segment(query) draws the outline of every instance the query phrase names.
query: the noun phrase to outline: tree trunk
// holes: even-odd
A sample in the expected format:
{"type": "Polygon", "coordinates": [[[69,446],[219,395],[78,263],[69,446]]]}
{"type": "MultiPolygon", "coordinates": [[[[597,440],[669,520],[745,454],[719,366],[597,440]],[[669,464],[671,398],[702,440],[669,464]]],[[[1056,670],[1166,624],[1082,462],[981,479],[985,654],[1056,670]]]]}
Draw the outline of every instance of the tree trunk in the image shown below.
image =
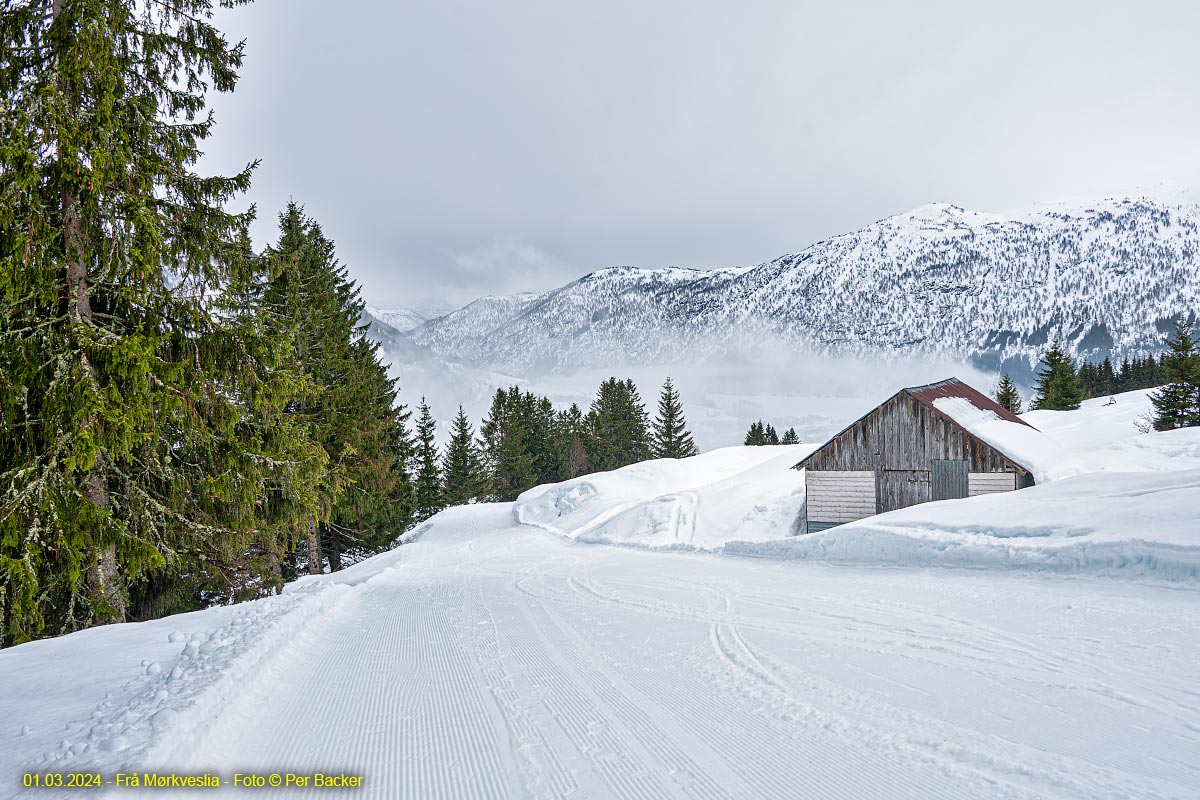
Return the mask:
{"type": "Polygon", "coordinates": [[[281,593],[283,584],[283,579],[281,559],[277,549],[278,545],[272,542],[272,546],[268,554],[268,579],[270,583],[271,593],[277,595],[281,593]]]}
{"type": "Polygon", "coordinates": [[[335,572],[340,571],[343,567],[341,557],[340,547],[335,537],[330,537],[329,541],[327,545],[328,556],[330,567],[330,572],[335,572]]]}
{"type": "Polygon", "coordinates": [[[323,568],[318,539],[317,528],[315,523],[310,522],[309,529],[307,534],[308,556],[308,570],[310,574],[323,574],[323,568]]]}
{"type": "MultiPolygon", "coordinates": [[[[77,321],[93,319],[88,284],[88,272],[82,239],[82,224],[78,193],[69,185],[64,185],[60,194],[69,313],[77,321]]],[[[96,547],[87,576],[89,594],[94,608],[93,624],[126,621],[125,589],[117,560],[115,543],[96,547]]],[[[107,509],[109,505],[105,460],[102,452],[84,481],[84,496],[87,502],[99,509],[107,509]]],[[[99,384],[99,376],[86,350],[82,350],[81,356],[86,369],[99,384]]]]}

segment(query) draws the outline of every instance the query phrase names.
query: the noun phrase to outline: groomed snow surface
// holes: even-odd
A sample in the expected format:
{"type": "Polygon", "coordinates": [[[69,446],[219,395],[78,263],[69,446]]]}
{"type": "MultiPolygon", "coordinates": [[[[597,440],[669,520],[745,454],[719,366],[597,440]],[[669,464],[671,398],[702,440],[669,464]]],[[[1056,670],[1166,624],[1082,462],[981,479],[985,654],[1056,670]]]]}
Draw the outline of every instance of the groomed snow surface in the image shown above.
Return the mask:
{"type": "MultiPolygon", "coordinates": [[[[1200,431],[1141,435],[1133,425],[1147,404],[1142,392],[1072,412],[1038,412],[1025,418],[1095,470],[1009,495],[927,504],[813,535],[787,537],[802,499],[803,474],[787,468],[811,448],[729,448],[686,462],[655,462],[529,491],[517,503],[451,508],[422,527],[416,541],[339,573],[296,581],[282,596],[149,622],[96,629],[0,651],[0,796],[48,797],[47,790],[21,790],[23,772],[156,770],[180,774],[297,771],[363,775],[363,789],[248,790],[249,796],[411,798],[1190,798],[1200,796],[1200,572],[1200,431]]],[[[179,793],[110,789],[54,792],[53,797],[166,797],[179,793]]],[[[230,788],[188,794],[244,796],[230,788]]]]}

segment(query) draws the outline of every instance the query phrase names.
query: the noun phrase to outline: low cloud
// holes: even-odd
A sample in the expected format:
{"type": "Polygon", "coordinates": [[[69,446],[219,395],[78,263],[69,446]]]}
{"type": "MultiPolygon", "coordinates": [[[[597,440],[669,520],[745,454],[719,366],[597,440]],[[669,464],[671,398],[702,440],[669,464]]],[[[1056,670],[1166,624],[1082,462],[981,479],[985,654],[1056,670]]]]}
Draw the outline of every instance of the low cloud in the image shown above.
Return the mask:
{"type": "Polygon", "coordinates": [[[567,264],[536,246],[518,238],[496,239],[482,246],[449,254],[448,259],[452,268],[446,279],[445,294],[453,294],[462,304],[486,294],[503,295],[529,291],[540,291],[553,288],[563,282],[565,276],[574,273],[567,264]]]}

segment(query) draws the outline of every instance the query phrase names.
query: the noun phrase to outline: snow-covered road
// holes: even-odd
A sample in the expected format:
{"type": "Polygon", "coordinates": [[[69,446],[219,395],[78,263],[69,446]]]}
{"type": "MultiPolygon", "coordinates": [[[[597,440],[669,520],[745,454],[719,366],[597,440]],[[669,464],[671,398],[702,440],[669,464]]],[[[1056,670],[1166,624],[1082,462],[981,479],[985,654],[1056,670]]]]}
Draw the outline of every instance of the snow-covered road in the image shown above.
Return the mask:
{"type": "MultiPolygon", "coordinates": [[[[329,797],[414,798],[785,798],[1200,797],[1200,619],[1197,586],[993,571],[850,567],[579,544],[513,521],[510,505],[456,508],[439,516],[420,541],[335,576],[307,582],[283,597],[220,612],[219,627],[199,637],[217,645],[193,647],[124,685],[90,717],[112,731],[125,714],[124,750],[92,746],[76,758],[100,769],[161,767],[175,772],[317,770],[364,775],[363,790],[327,790],[329,797]],[[141,728],[158,730],[153,741],[134,749],[141,728]]],[[[218,618],[203,613],[123,628],[158,641],[218,618]]],[[[19,694],[31,680],[19,661],[47,656],[59,639],[4,654],[19,694]]],[[[82,665],[98,645],[97,631],[73,645],[82,665]]],[[[92,666],[121,673],[100,657],[92,666]]],[[[315,789],[287,796],[325,796],[315,789]]]]}

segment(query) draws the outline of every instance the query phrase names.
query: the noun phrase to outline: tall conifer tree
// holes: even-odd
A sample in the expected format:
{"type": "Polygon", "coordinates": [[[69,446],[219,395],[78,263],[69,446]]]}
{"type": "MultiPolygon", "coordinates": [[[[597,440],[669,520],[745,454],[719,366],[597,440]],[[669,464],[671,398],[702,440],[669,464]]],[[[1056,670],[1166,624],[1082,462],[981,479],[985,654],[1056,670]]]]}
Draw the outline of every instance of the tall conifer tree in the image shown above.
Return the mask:
{"type": "MultiPolygon", "coordinates": [[[[282,380],[259,396],[246,382],[270,369],[269,348],[239,349],[238,336],[259,335],[245,320],[223,321],[213,312],[211,297],[244,286],[251,271],[245,231],[252,214],[228,214],[224,204],[249,186],[251,167],[231,177],[202,177],[192,169],[213,127],[205,90],[232,91],[242,59],[242,46],[231,46],[211,23],[211,0],[147,3],[134,1],[13,0],[0,15],[4,63],[0,73],[0,373],[0,419],[15,433],[0,449],[0,609],[4,643],[126,617],[129,583],[152,570],[178,570],[238,532],[261,530],[267,485],[284,486],[273,464],[308,462],[300,442],[275,439],[275,446],[294,450],[284,459],[259,457],[263,439],[247,432],[290,381],[282,380]]],[[[301,507],[309,502],[297,487],[301,507]]]]}
{"type": "Polygon", "coordinates": [[[698,451],[686,423],[680,398],[669,376],[664,382],[659,399],[658,412],[653,424],[651,452],[654,458],[684,458],[696,455],[698,451]]]}
{"type": "Polygon", "coordinates": [[[585,443],[587,432],[582,412],[577,404],[572,403],[570,407],[557,413],[555,419],[555,430],[556,444],[562,469],[561,479],[570,479],[589,472],[590,468],[585,443]]]}
{"type": "Polygon", "coordinates": [[[588,457],[591,467],[598,471],[607,471],[648,459],[651,453],[649,419],[635,384],[629,379],[623,381],[613,377],[602,383],[586,417],[588,432],[588,457]]]}
{"type": "Polygon", "coordinates": [[[416,425],[415,516],[417,521],[425,520],[442,510],[446,505],[442,489],[442,477],[436,437],[436,424],[429,406],[423,397],[418,408],[418,417],[416,425]]]}
{"type": "Polygon", "coordinates": [[[498,389],[494,396],[491,408],[480,429],[494,499],[505,501],[514,500],[522,492],[536,484],[537,480],[535,457],[530,445],[526,416],[521,410],[530,404],[522,400],[522,392],[516,385],[508,389],[498,389]]]}
{"type": "Polygon", "coordinates": [[[475,438],[474,430],[463,408],[459,406],[458,413],[451,427],[451,437],[446,450],[443,465],[443,498],[448,505],[461,505],[485,497],[490,491],[490,484],[488,480],[482,454],[475,438]]]}
{"type": "MultiPolygon", "coordinates": [[[[318,506],[304,526],[305,556],[310,574],[322,572],[326,554],[335,568],[345,543],[337,543],[329,525],[342,528],[335,516],[348,510],[342,497],[356,478],[363,479],[366,470],[356,469],[359,452],[354,443],[371,447],[364,439],[372,432],[367,419],[374,416],[379,405],[388,404],[382,395],[396,396],[385,375],[367,373],[374,365],[374,350],[363,344],[361,332],[355,329],[363,306],[344,266],[336,260],[334,243],[326,237],[318,223],[306,215],[300,205],[292,201],[279,216],[280,240],[265,254],[271,271],[265,301],[275,310],[280,327],[288,333],[293,344],[289,359],[307,382],[307,390],[290,406],[289,413],[308,422],[313,440],[325,451],[328,465],[319,488],[318,506]]],[[[376,433],[386,435],[386,420],[380,418],[376,433]]]]}

